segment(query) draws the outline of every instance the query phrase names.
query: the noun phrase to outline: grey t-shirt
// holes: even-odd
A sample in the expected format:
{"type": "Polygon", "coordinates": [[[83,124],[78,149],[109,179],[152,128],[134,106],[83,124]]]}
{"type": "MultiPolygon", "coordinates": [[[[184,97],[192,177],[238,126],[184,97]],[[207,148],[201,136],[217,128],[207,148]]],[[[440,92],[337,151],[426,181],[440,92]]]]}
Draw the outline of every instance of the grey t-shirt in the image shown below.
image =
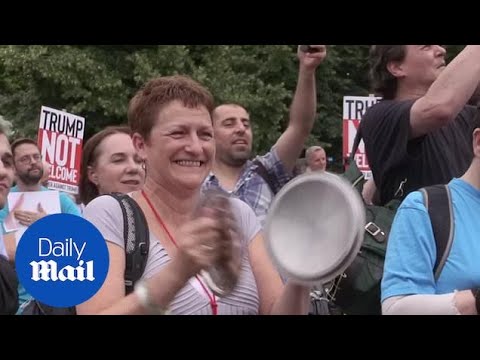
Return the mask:
{"type": "MultiPolygon", "coordinates": [[[[260,225],[252,209],[245,202],[232,197],[232,207],[241,232],[242,250],[242,268],[237,286],[229,296],[217,299],[218,309],[218,314],[240,315],[245,314],[258,314],[259,301],[256,283],[249,260],[248,247],[251,241],[260,232],[260,225]]],[[[123,227],[123,215],[118,201],[109,196],[100,196],[89,203],[84,210],[84,218],[94,224],[106,240],[124,248],[123,227]]],[[[169,309],[173,314],[190,315],[207,315],[212,313],[209,299],[196,278],[192,278],[176,296],[170,305],[169,309]]],[[[170,259],[167,253],[154,234],[150,230],[150,243],[149,254],[143,278],[149,278],[159,271],[170,259]]]]}

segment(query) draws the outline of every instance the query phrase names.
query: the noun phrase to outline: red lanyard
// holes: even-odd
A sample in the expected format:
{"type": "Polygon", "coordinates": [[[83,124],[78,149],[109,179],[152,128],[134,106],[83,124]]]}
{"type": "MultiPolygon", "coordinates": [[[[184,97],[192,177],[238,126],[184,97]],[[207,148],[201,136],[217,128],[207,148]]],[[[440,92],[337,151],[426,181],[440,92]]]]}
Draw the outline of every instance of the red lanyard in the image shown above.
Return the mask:
{"type": "MultiPolygon", "coordinates": [[[[147,203],[151,209],[160,224],[168,236],[173,245],[178,248],[178,246],[176,242],[163,221],[156,210],[144,191],[143,189],[141,192],[147,203]]],[[[206,293],[209,300],[213,315],[217,315],[217,309],[218,305],[215,298],[214,294],[209,292],[204,284],[200,279],[197,274],[195,277],[201,286],[204,292],[206,293]]]]}

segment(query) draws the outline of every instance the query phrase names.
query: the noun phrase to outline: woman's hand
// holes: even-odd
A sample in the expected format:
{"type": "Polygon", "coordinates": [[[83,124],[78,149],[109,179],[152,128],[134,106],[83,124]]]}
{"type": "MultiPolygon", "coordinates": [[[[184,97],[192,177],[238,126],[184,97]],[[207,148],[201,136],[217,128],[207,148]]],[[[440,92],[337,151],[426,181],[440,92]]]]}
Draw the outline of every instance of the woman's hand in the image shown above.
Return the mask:
{"type": "Polygon", "coordinates": [[[203,269],[207,269],[212,266],[218,264],[227,264],[228,267],[237,272],[240,264],[239,258],[240,248],[239,233],[236,225],[236,221],[231,210],[229,200],[227,199],[216,199],[204,205],[197,211],[195,218],[181,228],[178,234],[179,238],[178,258],[185,266],[190,277],[196,274],[203,269]]]}

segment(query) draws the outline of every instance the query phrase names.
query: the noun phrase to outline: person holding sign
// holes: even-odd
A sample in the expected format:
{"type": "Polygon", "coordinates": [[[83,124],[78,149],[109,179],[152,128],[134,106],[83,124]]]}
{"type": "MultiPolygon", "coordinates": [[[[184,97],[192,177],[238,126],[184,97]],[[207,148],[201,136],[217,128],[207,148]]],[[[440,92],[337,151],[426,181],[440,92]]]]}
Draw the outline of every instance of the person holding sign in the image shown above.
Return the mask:
{"type": "Polygon", "coordinates": [[[374,45],[371,49],[371,66],[370,73],[374,91],[384,99],[369,108],[363,117],[360,128],[375,183],[379,192],[380,206],[395,198],[402,199],[409,193],[425,186],[442,183],[448,183],[452,178],[461,176],[468,169],[473,157],[471,144],[476,108],[467,104],[480,83],[480,45],[467,45],[448,66],[445,59],[446,49],[440,45],[374,45]]]}
{"type": "MultiPolygon", "coordinates": [[[[17,185],[11,188],[11,193],[22,193],[17,199],[11,210],[7,204],[0,212],[0,221],[3,225],[4,237],[5,244],[9,257],[12,261],[15,257],[16,245],[20,239],[19,233],[23,233],[26,227],[30,226],[34,222],[47,215],[45,208],[51,205],[49,201],[44,201],[42,206],[38,200],[28,211],[24,206],[28,199],[32,200],[37,192],[49,192],[52,191],[42,186],[40,182],[43,176],[43,165],[41,153],[35,141],[27,138],[23,138],[12,142],[13,166],[16,175],[17,185]],[[10,224],[16,224],[12,227],[9,227],[10,224]]],[[[67,194],[61,192],[54,198],[58,199],[60,212],[81,216],[80,212],[75,204],[67,194]]],[[[25,292],[24,288],[20,285],[19,289],[20,303],[20,307],[32,297],[25,292]]],[[[57,194],[53,190],[51,195],[57,194]]]]}
{"type": "MultiPolygon", "coordinates": [[[[50,191],[39,183],[43,176],[43,166],[42,157],[35,141],[30,139],[23,138],[17,140],[12,143],[12,151],[14,158],[14,165],[17,183],[16,186],[12,187],[11,192],[23,192],[25,193],[37,191],[50,191]]],[[[11,217],[16,219],[23,225],[27,227],[39,219],[47,215],[40,203],[35,211],[28,211],[23,209],[20,201],[15,208],[10,211],[7,204],[0,212],[0,221],[8,223],[10,220],[6,217],[11,217]]],[[[60,193],[60,204],[62,213],[67,213],[76,215],[80,215],[79,211],[71,199],[65,193],[60,193]]]]}

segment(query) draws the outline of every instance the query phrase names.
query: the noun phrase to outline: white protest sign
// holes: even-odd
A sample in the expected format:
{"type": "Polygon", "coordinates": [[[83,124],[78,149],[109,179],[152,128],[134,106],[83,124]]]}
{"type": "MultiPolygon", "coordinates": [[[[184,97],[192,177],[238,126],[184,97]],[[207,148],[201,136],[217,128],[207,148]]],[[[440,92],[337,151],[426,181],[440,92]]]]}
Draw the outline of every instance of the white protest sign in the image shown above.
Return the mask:
{"type": "Polygon", "coordinates": [[[83,140],[85,125],[85,119],[79,116],[44,106],[42,106],[41,111],[38,136],[38,143],[43,159],[52,166],[48,184],[48,188],[62,191],[74,194],[78,194],[78,186],[80,179],[80,172],[83,140]]]}
{"type": "Polygon", "coordinates": [[[34,191],[30,192],[11,192],[8,196],[8,203],[9,213],[4,221],[4,227],[6,232],[17,231],[15,235],[17,244],[27,227],[19,223],[14,214],[15,211],[20,210],[34,212],[39,212],[40,209],[44,211],[47,215],[61,213],[61,209],[59,193],[58,191],[34,191]]]}
{"type": "MultiPolygon", "coordinates": [[[[380,101],[382,97],[366,96],[345,96],[343,102],[343,158],[345,159],[349,157],[352,150],[355,137],[362,118],[368,108],[380,101]]],[[[371,172],[365,150],[364,142],[362,140],[355,155],[355,161],[360,171],[362,171],[367,179],[371,178],[371,172]]]]}

